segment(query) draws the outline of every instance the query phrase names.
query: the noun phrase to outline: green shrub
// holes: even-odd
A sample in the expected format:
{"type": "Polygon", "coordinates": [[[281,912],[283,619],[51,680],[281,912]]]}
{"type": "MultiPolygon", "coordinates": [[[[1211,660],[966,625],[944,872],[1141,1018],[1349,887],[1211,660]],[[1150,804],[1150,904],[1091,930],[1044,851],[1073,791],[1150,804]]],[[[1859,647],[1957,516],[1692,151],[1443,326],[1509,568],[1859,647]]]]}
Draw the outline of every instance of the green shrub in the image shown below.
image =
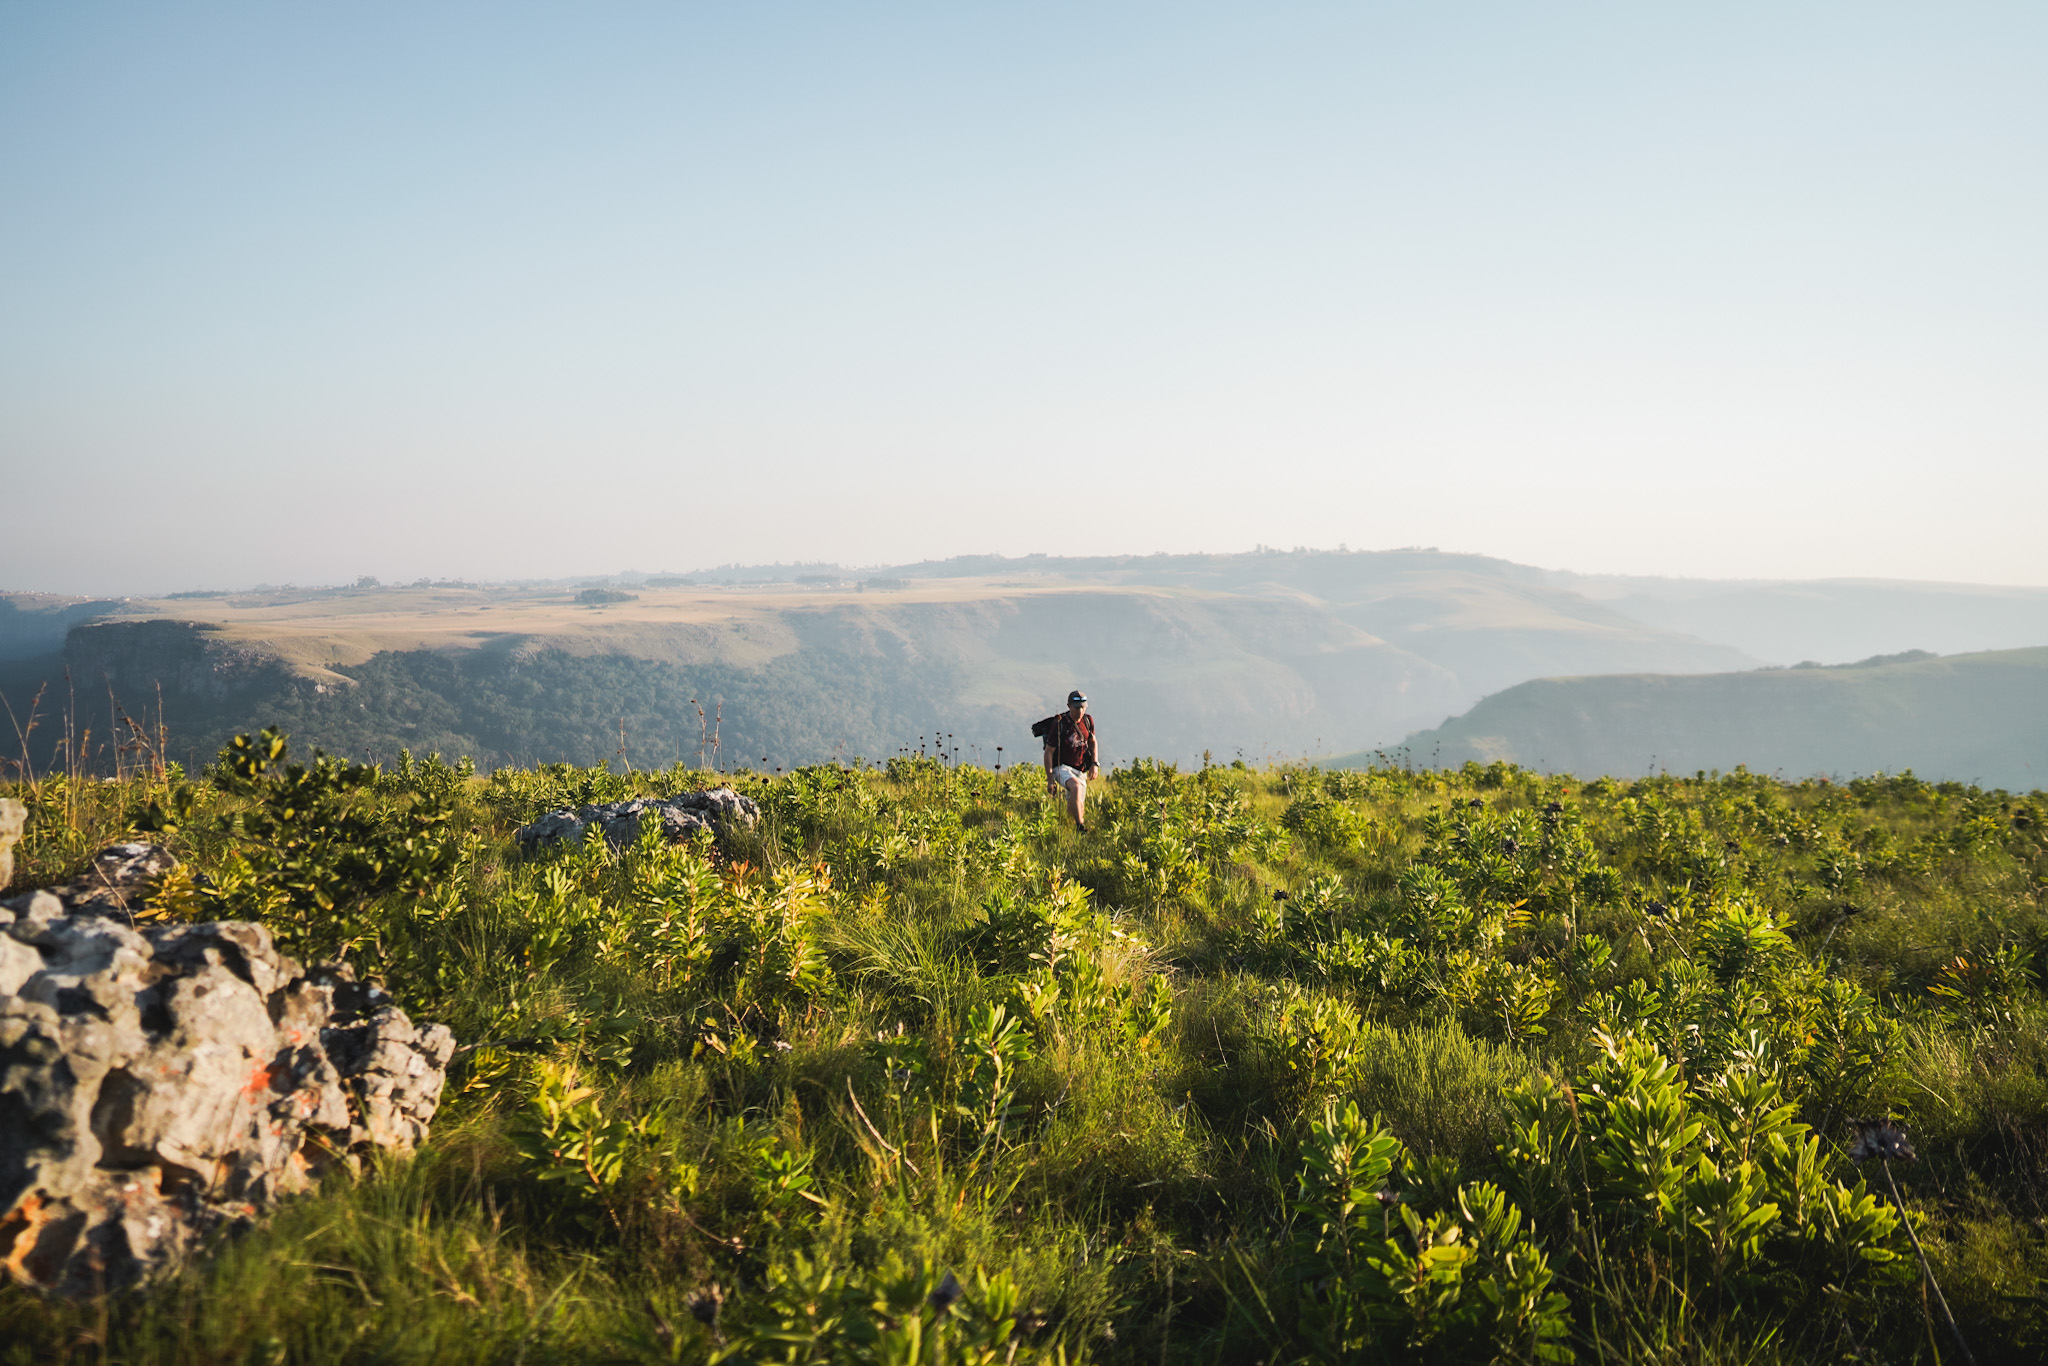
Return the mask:
{"type": "Polygon", "coordinates": [[[153,895],[157,914],[259,916],[301,953],[347,951],[416,1015],[448,1022],[465,1043],[433,1139],[417,1157],[338,1176],[168,1284],[106,1306],[46,1305],[0,1288],[0,1360],[1104,1360],[1896,1360],[1922,1352],[1928,1327],[1897,1211],[1842,1153],[1852,1118],[1907,1123],[1921,1159],[1890,1169],[1979,1360],[2035,1361],[2047,1340],[2048,1066],[2042,801],[1902,778],[1788,785],[1747,773],[1580,784],[1495,765],[1448,773],[1130,764],[1100,786],[1088,835],[1073,833],[1031,769],[1002,774],[903,753],[880,770],[822,764],[781,777],[551,765],[489,774],[404,752],[388,770],[292,757],[278,733],[240,738],[207,773],[12,786],[31,809],[23,881],[73,876],[98,841],[150,830],[186,861],[153,895]],[[763,804],[761,828],[699,843],[514,849],[512,831],[544,810],[708,786],[732,781],[763,804]]]}

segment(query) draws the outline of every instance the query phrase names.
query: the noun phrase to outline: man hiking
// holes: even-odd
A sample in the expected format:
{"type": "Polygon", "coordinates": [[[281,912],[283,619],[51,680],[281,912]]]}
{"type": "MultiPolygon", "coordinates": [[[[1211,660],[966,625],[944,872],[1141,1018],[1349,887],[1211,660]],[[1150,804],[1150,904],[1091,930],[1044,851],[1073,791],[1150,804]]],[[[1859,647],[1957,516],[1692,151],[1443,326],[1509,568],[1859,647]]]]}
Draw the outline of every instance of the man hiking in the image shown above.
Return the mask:
{"type": "Polygon", "coordinates": [[[1068,809],[1078,828],[1085,833],[1085,803],[1088,782],[1100,777],[1094,720],[1087,712],[1088,698],[1078,690],[1069,693],[1067,710],[1047,719],[1033,728],[1044,740],[1043,760],[1048,779],[1048,792],[1066,791],[1068,809]]]}

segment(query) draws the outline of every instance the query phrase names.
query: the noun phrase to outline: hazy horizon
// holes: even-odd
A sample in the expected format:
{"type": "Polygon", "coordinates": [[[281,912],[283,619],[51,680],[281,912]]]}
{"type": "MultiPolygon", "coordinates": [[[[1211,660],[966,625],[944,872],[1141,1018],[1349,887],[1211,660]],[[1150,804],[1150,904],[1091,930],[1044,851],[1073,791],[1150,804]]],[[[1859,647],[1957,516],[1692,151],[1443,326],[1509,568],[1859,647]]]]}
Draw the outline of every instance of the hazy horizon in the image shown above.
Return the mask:
{"type": "Polygon", "coordinates": [[[1034,6],[1027,14],[908,3],[882,9],[373,4],[342,10],[121,5],[0,8],[0,496],[0,585],[24,591],[143,594],[272,583],[547,578],[778,560],[885,566],[969,553],[1132,554],[1269,546],[1433,546],[1589,575],[2046,585],[2048,289],[2048,10],[2023,4],[1740,4],[1687,12],[1608,4],[1034,6]]]}
{"type": "MultiPolygon", "coordinates": [[[[21,586],[0,581],[0,593],[86,599],[95,597],[157,599],[187,595],[235,594],[285,590],[330,591],[363,586],[366,577],[377,590],[400,590],[459,584],[483,588],[506,588],[592,585],[673,576],[691,579],[706,587],[736,584],[788,585],[794,581],[767,573],[784,569],[793,575],[835,570],[855,581],[866,575],[942,566],[956,560],[994,557],[995,551],[862,564],[819,560],[726,562],[721,564],[630,566],[616,569],[494,576],[455,573],[398,578],[370,572],[329,579],[274,579],[190,582],[175,577],[153,586],[108,588],[90,592],[74,588],[21,586]]],[[[1607,572],[1523,563],[1500,555],[1417,546],[1379,547],[1321,546],[1268,547],[1262,545],[1232,550],[1122,551],[1067,555],[1028,551],[1000,558],[1010,562],[1043,560],[1053,567],[1097,559],[1124,560],[1349,554],[1371,555],[1438,554],[1493,560],[1540,572],[1599,601],[1613,597],[1618,585],[1657,585],[1735,588],[1786,585],[1894,586],[1927,589],[2048,589],[2048,583],[2014,583],[1845,575],[1786,578],[1607,572]]]]}

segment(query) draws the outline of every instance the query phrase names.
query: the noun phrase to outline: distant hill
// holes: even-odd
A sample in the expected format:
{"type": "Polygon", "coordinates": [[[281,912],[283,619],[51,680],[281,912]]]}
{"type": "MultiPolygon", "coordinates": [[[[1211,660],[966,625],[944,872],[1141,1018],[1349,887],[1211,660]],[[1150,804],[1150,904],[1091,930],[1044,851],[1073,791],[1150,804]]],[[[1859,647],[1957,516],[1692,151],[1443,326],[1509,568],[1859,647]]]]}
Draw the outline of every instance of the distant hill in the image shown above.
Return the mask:
{"type": "Polygon", "coordinates": [[[908,580],[925,581],[977,576],[1020,584],[1049,580],[1127,591],[1151,588],[1236,598],[1269,617],[1300,605],[1446,670],[1456,678],[1456,691],[1475,698],[1522,679],[1553,673],[1648,669],[1688,673],[1765,662],[1724,644],[1639,620],[1557,582],[1545,571],[1485,556],[1411,550],[1380,552],[1256,552],[1248,554],[1012,558],[981,556],[902,566],[886,572],[908,580]],[[1566,670],[1563,659],[1581,661],[1566,670]]]}
{"type": "MultiPolygon", "coordinates": [[[[2048,646],[1937,657],[1918,652],[1846,665],[1759,670],[1683,677],[1645,674],[1538,679],[1499,692],[1443,725],[1411,735],[1403,746],[1414,762],[1444,766],[1504,759],[1551,772],[1625,775],[1658,771],[1730,770],[1739,764],[1788,776],[1865,774],[1910,769],[1923,778],[1960,780],[2024,792],[2048,786],[2048,646]]],[[[1372,754],[1336,760],[1339,765],[1369,763],[1372,754]]]]}
{"type": "Polygon", "coordinates": [[[1028,726],[1077,685],[1091,693],[1112,758],[1322,754],[1388,740],[1457,712],[1487,693],[1540,674],[1628,670],[1711,671],[1755,663],[1737,650],[1636,621],[1508,561],[1428,552],[1302,553],[1216,556],[984,559],[903,566],[862,577],[815,565],[771,583],[742,571],[609,578],[633,600],[585,606],[577,585],[497,587],[450,584],[283,590],[102,604],[67,636],[62,655],[0,664],[0,690],[20,709],[36,686],[69,669],[77,707],[108,718],[107,679],[124,708],[153,707],[158,684],[177,754],[207,755],[227,733],[276,720],[336,752],[390,756],[399,746],[475,755],[482,763],[597,759],[625,748],[641,764],[696,756],[700,728],[691,699],[723,703],[724,758],[786,765],[859,752],[877,758],[945,732],[967,757],[1031,759],[1028,726]]]}
{"type": "Polygon", "coordinates": [[[1730,645],[1762,661],[1789,666],[1806,661],[1841,663],[1914,648],[1947,654],[2030,647],[2048,642],[2048,588],[1873,580],[1750,582],[1592,576],[1556,572],[1549,581],[1582,594],[1635,620],[1730,645]]]}
{"type": "MultiPolygon", "coordinates": [[[[1620,717],[1586,713],[1595,750],[1563,740],[1559,722],[1470,727],[1531,679],[1569,677],[1613,700],[1636,693],[1589,675],[1757,677],[1753,665],[1923,648],[2048,642],[2048,590],[1867,582],[1743,583],[1570,575],[1469,554],[1305,551],[1215,555],[967,557],[869,570],[810,564],[703,569],[510,585],[450,582],[196,593],[156,599],[93,600],[0,594],[0,692],[24,718],[37,688],[47,684],[37,763],[60,733],[51,716],[66,707],[103,742],[115,709],[162,711],[179,757],[207,757],[228,734],[276,721],[333,752],[388,757],[402,747],[472,755],[485,764],[616,757],[621,746],[636,764],[695,758],[700,738],[693,698],[718,713],[724,761],[793,765],[838,755],[884,756],[945,733],[966,757],[1031,760],[1028,725],[1077,685],[1091,693],[1110,757],[1257,759],[1362,751],[1426,729],[1426,745],[1477,755],[1476,737],[1491,737],[1531,761],[1580,768],[1700,767],[1671,736],[1692,733],[1680,710],[1654,724],[1651,744],[1620,717]],[[593,587],[618,592],[627,601],[579,602],[593,587]]],[[[1897,766],[1910,760],[1834,746],[1799,748],[1791,732],[1752,762],[1775,768],[1897,766]]],[[[1744,721],[1727,733],[1760,741],[1744,721]]]]}

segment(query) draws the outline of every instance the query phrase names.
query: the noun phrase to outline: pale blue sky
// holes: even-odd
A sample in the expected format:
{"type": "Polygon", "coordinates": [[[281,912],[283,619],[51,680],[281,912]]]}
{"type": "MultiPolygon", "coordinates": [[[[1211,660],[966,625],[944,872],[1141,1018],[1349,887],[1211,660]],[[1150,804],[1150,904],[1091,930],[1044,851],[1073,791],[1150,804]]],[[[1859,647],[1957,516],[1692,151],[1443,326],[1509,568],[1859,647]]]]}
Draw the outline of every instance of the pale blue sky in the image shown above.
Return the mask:
{"type": "Polygon", "coordinates": [[[0,588],[112,592],[382,576],[534,576],[803,558],[868,564],[953,554],[1432,544],[1578,570],[1737,576],[1872,575],[2048,584],[2048,4],[631,4],[1,4],[0,31],[0,588]]]}

